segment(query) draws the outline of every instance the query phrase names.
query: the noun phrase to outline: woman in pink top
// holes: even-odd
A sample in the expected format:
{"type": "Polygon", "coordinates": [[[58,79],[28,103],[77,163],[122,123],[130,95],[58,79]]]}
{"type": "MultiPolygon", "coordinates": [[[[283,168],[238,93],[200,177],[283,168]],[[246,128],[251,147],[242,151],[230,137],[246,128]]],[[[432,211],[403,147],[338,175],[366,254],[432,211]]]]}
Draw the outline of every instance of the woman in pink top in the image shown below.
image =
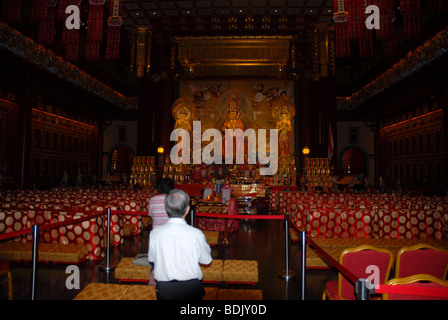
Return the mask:
{"type": "Polygon", "coordinates": [[[174,184],[172,180],[168,178],[163,178],[160,183],[158,188],[160,194],[152,197],[149,203],[149,215],[152,219],[152,227],[153,229],[157,227],[166,223],[169,218],[167,213],[165,209],[164,201],[166,196],[168,192],[172,190],[174,186],[174,184]]]}

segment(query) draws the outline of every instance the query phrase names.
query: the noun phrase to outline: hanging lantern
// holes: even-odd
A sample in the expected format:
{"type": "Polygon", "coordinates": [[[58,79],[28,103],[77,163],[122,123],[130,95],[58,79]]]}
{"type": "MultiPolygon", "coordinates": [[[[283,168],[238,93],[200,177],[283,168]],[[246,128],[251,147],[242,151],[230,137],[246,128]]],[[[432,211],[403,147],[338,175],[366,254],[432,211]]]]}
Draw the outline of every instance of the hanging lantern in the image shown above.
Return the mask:
{"type": "Polygon", "coordinates": [[[88,26],[87,34],[86,53],[86,60],[100,60],[100,45],[102,40],[103,22],[103,16],[105,0],[89,0],[89,13],[87,22],[88,26]]]}
{"type": "Polygon", "coordinates": [[[108,30],[106,48],[106,60],[118,60],[119,56],[120,39],[122,20],[121,14],[123,5],[122,0],[111,0],[110,11],[110,16],[107,21],[108,25],[108,30]]]}
{"type": "Polygon", "coordinates": [[[310,150],[308,146],[306,146],[302,149],[302,153],[305,155],[309,155],[310,154],[310,150]]]}

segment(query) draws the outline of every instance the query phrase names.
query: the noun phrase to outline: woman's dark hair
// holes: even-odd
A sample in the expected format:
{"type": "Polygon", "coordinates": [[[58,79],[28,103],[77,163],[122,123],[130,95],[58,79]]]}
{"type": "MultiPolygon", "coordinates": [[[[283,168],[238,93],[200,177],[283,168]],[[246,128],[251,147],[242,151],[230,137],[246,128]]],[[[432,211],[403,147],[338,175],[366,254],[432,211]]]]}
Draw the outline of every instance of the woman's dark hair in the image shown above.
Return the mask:
{"type": "Polygon", "coordinates": [[[174,188],[174,184],[172,180],[169,178],[163,178],[160,182],[158,188],[160,194],[167,194],[174,188]]]}

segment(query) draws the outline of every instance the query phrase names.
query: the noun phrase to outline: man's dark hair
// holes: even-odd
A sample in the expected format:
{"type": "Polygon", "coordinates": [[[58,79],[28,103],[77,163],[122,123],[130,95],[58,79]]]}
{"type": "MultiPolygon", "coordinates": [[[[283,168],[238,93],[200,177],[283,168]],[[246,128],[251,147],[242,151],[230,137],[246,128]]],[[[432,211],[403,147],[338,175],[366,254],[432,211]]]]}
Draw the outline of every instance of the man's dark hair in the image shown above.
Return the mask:
{"type": "Polygon", "coordinates": [[[165,207],[167,213],[170,218],[180,218],[184,215],[186,210],[190,204],[190,198],[188,194],[184,191],[179,189],[174,189],[169,192],[164,201],[165,207]]]}
{"type": "Polygon", "coordinates": [[[169,178],[163,178],[160,182],[158,188],[160,194],[167,194],[174,188],[174,184],[172,180],[169,178]]]}

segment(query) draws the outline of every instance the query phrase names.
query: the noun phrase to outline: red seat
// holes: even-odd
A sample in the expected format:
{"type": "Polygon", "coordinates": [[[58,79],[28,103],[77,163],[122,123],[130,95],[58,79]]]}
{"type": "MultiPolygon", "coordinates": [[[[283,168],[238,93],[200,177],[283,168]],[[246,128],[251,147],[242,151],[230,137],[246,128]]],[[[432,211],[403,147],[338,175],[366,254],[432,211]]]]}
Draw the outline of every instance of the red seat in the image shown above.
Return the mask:
{"type": "MultiPolygon", "coordinates": [[[[367,245],[363,245],[355,248],[346,249],[340,254],[339,263],[358,278],[368,278],[371,274],[366,272],[367,267],[373,265],[378,267],[380,280],[380,284],[383,284],[387,281],[393,261],[393,256],[392,252],[386,249],[382,249],[367,245]]],[[[356,300],[354,285],[349,281],[339,272],[337,281],[330,281],[326,283],[326,287],[323,293],[322,299],[341,300],[356,300]]]]}
{"type": "Polygon", "coordinates": [[[12,288],[12,275],[9,264],[7,261],[0,260],[0,276],[4,274],[7,274],[7,279],[1,282],[0,283],[1,284],[8,282],[8,294],[9,300],[12,300],[13,295],[12,288]]]}
{"type": "Polygon", "coordinates": [[[395,278],[403,278],[418,274],[428,274],[445,281],[448,268],[448,251],[426,244],[420,244],[414,246],[401,248],[397,254],[395,270],[395,278]]]}
{"type": "MultiPolygon", "coordinates": [[[[417,274],[412,276],[404,278],[395,278],[390,280],[385,284],[390,285],[398,285],[404,288],[407,286],[433,288],[444,288],[448,289],[448,281],[444,281],[431,275],[423,274],[417,274]]],[[[410,294],[397,294],[395,293],[383,294],[383,300],[448,300],[448,290],[445,296],[438,296],[410,294]]]]}

